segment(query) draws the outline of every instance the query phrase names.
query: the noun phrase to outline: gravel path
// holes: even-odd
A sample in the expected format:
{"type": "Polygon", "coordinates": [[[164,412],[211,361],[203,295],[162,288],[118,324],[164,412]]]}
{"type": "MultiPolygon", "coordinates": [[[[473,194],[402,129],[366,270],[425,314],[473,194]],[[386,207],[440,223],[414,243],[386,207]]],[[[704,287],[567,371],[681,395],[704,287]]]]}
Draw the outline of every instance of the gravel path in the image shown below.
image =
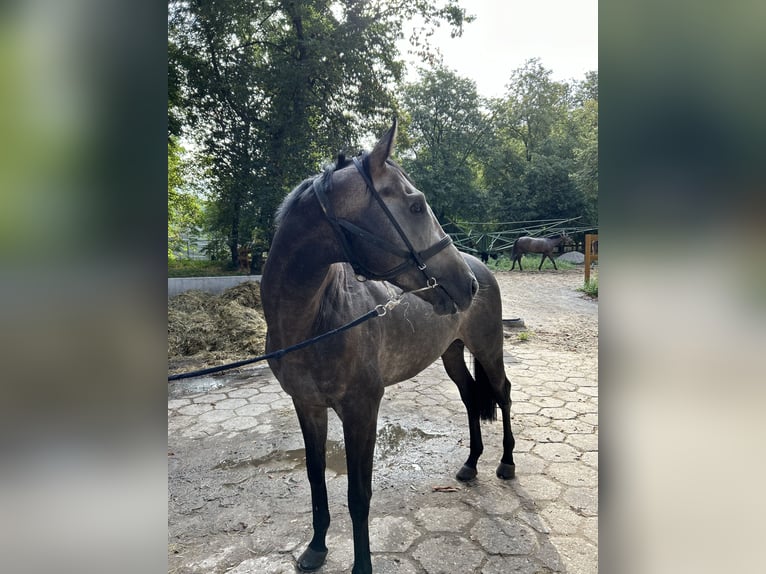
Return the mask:
{"type": "Polygon", "coordinates": [[[504,318],[522,318],[532,335],[529,340],[531,344],[559,350],[566,350],[588,354],[596,354],[598,347],[598,324],[597,301],[577,290],[583,283],[583,273],[582,268],[564,271],[549,271],[499,272],[495,274],[501,288],[504,318]]]}

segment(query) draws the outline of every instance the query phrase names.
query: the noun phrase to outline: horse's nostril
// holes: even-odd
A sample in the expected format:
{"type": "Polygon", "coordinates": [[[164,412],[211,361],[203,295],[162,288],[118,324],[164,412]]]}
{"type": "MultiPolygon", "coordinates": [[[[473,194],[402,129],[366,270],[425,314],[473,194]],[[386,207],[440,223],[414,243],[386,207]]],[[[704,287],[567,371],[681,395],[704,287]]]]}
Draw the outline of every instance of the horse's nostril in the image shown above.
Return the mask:
{"type": "Polygon", "coordinates": [[[474,278],[472,278],[471,283],[471,293],[472,297],[476,295],[479,289],[479,285],[477,280],[474,278]]]}

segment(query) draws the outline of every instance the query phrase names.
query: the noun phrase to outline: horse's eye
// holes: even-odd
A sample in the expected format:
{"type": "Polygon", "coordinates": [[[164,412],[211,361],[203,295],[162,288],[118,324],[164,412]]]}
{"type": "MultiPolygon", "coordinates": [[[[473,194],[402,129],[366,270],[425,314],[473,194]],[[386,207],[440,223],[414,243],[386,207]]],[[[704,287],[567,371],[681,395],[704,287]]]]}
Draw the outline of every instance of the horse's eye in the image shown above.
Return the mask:
{"type": "Polygon", "coordinates": [[[418,202],[414,202],[416,203],[413,203],[410,209],[412,213],[418,214],[422,212],[423,211],[423,207],[422,203],[418,202]]]}

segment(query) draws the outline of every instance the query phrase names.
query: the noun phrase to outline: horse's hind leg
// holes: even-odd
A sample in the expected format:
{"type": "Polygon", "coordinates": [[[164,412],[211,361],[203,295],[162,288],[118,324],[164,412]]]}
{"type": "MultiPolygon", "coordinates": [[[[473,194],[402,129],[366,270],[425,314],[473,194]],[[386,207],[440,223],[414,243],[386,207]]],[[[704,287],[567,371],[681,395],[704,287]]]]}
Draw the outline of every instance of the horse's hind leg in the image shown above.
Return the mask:
{"type": "Polygon", "coordinates": [[[502,358],[502,353],[494,359],[484,356],[477,349],[478,356],[475,352],[475,374],[477,387],[485,389],[491,392],[492,399],[499,407],[502,413],[503,435],[503,455],[496,471],[497,476],[504,479],[515,478],[515,464],[513,458],[513,451],[515,447],[515,440],[511,427],[511,415],[510,411],[511,403],[510,393],[511,385],[505,374],[504,365],[502,358]]]}
{"type": "Polygon", "coordinates": [[[476,381],[477,385],[491,390],[492,396],[500,409],[503,419],[503,455],[497,468],[496,473],[498,477],[505,479],[513,478],[516,474],[516,465],[513,461],[513,450],[516,446],[516,440],[511,429],[511,383],[505,375],[505,368],[502,358],[484,363],[477,358],[475,359],[476,381]]]}
{"type": "Polygon", "coordinates": [[[307,472],[311,490],[314,534],[308,547],[299,558],[297,564],[300,571],[309,572],[316,570],[322,566],[328,552],[325,541],[330,522],[325,476],[326,460],[327,416],[327,408],[321,407],[305,407],[294,401],[295,408],[298,416],[305,444],[307,472]]]}
{"type": "Polygon", "coordinates": [[[467,481],[477,477],[477,462],[483,451],[483,445],[480,426],[480,404],[472,388],[476,383],[465,365],[464,356],[464,343],[458,340],[451,344],[441,357],[446,371],[458,388],[462,400],[466,408],[468,416],[470,437],[470,450],[468,458],[456,475],[457,480],[467,481]]]}

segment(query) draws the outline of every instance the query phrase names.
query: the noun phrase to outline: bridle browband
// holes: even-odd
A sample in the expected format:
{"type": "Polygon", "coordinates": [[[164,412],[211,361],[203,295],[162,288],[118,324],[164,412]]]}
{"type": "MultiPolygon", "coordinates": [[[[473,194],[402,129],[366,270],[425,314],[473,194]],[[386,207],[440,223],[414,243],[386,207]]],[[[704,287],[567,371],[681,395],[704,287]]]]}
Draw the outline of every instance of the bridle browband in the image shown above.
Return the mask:
{"type": "Polygon", "coordinates": [[[344,219],[337,217],[325,193],[331,188],[331,174],[326,178],[317,177],[312,184],[314,192],[326,218],[334,230],[357,277],[361,282],[367,279],[380,280],[390,280],[403,272],[413,264],[425,275],[427,286],[437,287],[437,280],[426,272],[426,261],[451,244],[453,240],[448,235],[423,251],[416,251],[409,239],[375,187],[369,174],[368,156],[364,154],[361,159],[356,157],[352,158],[354,165],[363,179],[368,189],[391,223],[406,246],[405,249],[362,228],[344,219]],[[383,273],[374,272],[358,260],[353,251],[348,234],[361,238],[377,247],[403,259],[402,263],[383,273]]]}

